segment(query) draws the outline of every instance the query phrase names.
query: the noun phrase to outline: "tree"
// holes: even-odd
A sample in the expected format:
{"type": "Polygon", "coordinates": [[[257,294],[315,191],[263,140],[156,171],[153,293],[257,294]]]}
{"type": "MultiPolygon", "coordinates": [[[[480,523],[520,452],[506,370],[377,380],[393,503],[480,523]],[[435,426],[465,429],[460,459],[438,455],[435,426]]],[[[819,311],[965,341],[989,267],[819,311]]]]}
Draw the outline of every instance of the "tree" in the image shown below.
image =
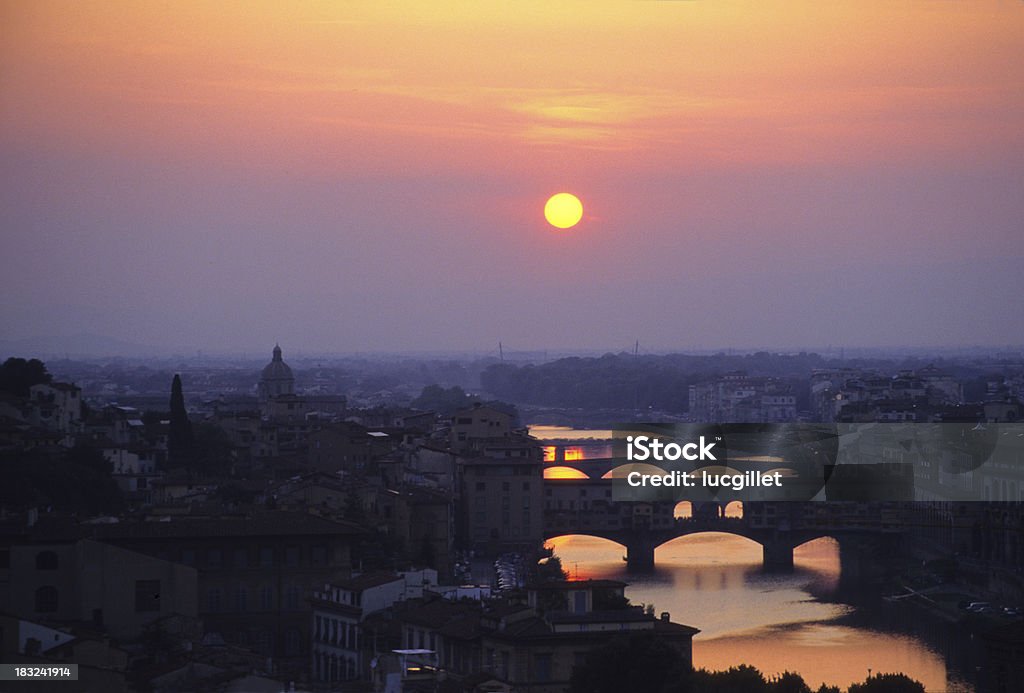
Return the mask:
{"type": "Polygon", "coordinates": [[[546,558],[542,558],[537,565],[537,572],[538,578],[542,581],[563,581],[568,579],[568,574],[564,569],[559,557],[554,554],[546,558]]]}
{"type": "Polygon", "coordinates": [[[771,693],[812,693],[810,688],[799,674],[787,671],[768,681],[768,688],[771,693]]]}
{"type": "Polygon", "coordinates": [[[725,671],[711,672],[702,669],[694,673],[691,683],[690,690],[699,691],[703,693],[767,693],[770,687],[759,670],[749,665],[738,665],[725,671]]]}
{"type": "Polygon", "coordinates": [[[0,453],[0,505],[11,507],[51,506],[58,510],[92,515],[118,513],[123,507],[123,498],[119,488],[111,476],[111,465],[96,448],[77,446],[52,455],[47,450],[11,451],[0,453]]]}
{"type": "Polygon", "coordinates": [[[433,384],[423,388],[420,395],[410,403],[411,408],[427,411],[434,411],[443,415],[450,415],[459,409],[469,406],[477,400],[466,393],[461,387],[455,386],[447,389],[437,384],[433,384]]]}
{"type": "Polygon", "coordinates": [[[52,382],[52,377],[48,372],[44,363],[37,359],[26,360],[22,358],[10,357],[0,367],[0,391],[8,392],[20,397],[28,397],[30,386],[38,384],[52,382]]]}
{"type": "Polygon", "coordinates": [[[923,684],[903,674],[895,673],[884,673],[870,676],[862,683],[851,684],[847,693],[925,693],[925,688],[923,684]]]}
{"type": "Polygon", "coordinates": [[[518,411],[514,404],[496,400],[483,401],[478,397],[468,394],[459,386],[447,388],[434,384],[423,388],[420,395],[409,404],[412,408],[427,411],[432,411],[445,416],[450,416],[459,410],[478,403],[485,405],[507,414],[513,418],[513,425],[518,425],[518,411]]]}
{"type": "Polygon", "coordinates": [[[170,402],[168,445],[169,458],[172,464],[181,464],[191,467],[191,455],[193,444],[193,437],[191,425],[185,406],[180,375],[175,373],[172,383],[170,402]]]}

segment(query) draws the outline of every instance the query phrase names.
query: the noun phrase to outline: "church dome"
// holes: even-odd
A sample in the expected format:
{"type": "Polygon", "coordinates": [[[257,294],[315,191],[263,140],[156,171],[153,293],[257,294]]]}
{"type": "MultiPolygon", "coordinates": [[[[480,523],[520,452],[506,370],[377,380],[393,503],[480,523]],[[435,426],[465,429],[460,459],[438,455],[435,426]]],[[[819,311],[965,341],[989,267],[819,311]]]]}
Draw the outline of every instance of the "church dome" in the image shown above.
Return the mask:
{"type": "Polygon", "coordinates": [[[262,370],[259,386],[260,396],[265,399],[286,395],[294,394],[294,376],[291,369],[282,359],[282,351],[279,345],[274,345],[272,361],[262,370]]]}

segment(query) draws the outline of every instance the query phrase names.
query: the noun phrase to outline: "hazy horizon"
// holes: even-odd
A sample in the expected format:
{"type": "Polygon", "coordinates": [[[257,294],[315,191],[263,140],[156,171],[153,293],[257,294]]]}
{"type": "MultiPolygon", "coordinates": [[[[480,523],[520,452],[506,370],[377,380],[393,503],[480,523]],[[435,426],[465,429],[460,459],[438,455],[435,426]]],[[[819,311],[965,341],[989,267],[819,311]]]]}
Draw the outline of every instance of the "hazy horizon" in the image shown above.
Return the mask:
{"type": "MultiPolygon", "coordinates": [[[[684,354],[703,356],[722,354],[741,355],[762,352],[785,354],[817,354],[827,359],[886,358],[944,359],[993,357],[1008,354],[1024,355],[1024,344],[966,344],[950,346],[880,345],[848,346],[840,344],[816,345],[732,345],[656,347],[642,344],[612,345],[568,349],[526,348],[508,344],[448,349],[396,350],[359,350],[306,347],[292,340],[281,343],[286,361],[366,359],[373,360],[405,359],[422,360],[505,360],[510,362],[547,361],[570,357],[597,357],[607,354],[634,354],[649,356],[684,354]]],[[[12,357],[63,360],[100,361],[113,358],[144,362],[157,362],[171,360],[248,361],[262,363],[270,358],[273,346],[238,349],[210,349],[199,345],[175,347],[133,343],[101,335],[83,334],[52,338],[28,338],[21,340],[0,340],[0,361],[12,357]]]]}
{"type": "Polygon", "coordinates": [[[947,349],[1024,344],[1024,2],[935,3],[922,0],[883,8],[856,3],[518,3],[513,6],[305,3],[235,7],[223,4],[0,2],[0,160],[3,248],[0,258],[0,345],[78,341],[179,352],[267,354],[276,341],[289,353],[490,353],[501,341],[510,351],[630,351],[636,339],[649,352],[811,347],[947,349]],[[583,199],[584,221],[569,231],[553,230],[540,214],[547,196],[566,189],[583,199]]]}

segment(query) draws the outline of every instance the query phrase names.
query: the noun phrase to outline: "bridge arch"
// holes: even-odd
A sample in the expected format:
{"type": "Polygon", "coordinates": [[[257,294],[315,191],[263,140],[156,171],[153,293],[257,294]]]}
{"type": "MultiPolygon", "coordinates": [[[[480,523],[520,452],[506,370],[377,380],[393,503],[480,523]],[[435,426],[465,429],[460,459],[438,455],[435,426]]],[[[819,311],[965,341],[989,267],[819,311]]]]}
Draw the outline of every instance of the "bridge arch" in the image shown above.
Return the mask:
{"type": "Polygon", "coordinates": [[[599,533],[594,533],[586,531],[575,531],[571,532],[562,533],[551,536],[546,536],[544,540],[545,545],[551,545],[556,552],[559,544],[564,544],[576,537],[583,537],[589,539],[597,539],[615,545],[620,548],[626,548],[626,543],[620,538],[612,538],[607,536],[603,536],[599,533]]]}
{"type": "Polygon", "coordinates": [[[828,540],[832,542],[838,547],[841,543],[840,538],[827,531],[823,531],[809,536],[809,538],[801,537],[799,543],[793,546],[794,550],[801,548],[818,541],[823,540],[828,540]]]}
{"type": "Polygon", "coordinates": [[[660,549],[672,543],[684,543],[692,538],[709,535],[713,535],[736,538],[759,548],[763,547],[763,543],[757,539],[751,537],[739,532],[733,532],[726,529],[703,529],[671,537],[666,539],[653,548],[660,549]]]}
{"type": "Polygon", "coordinates": [[[673,519],[679,520],[680,519],[691,519],[694,515],[694,506],[692,502],[684,499],[676,504],[673,511],[673,519]]]}
{"type": "MultiPolygon", "coordinates": [[[[743,519],[743,502],[739,500],[733,500],[723,505],[714,501],[701,501],[700,504],[704,506],[712,505],[711,510],[713,514],[720,518],[737,519],[743,519]],[[717,511],[713,506],[717,505],[717,511]]],[[[697,506],[692,502],[687,500],[677,502],[673,510],[673,518],[676,520],[684,520],[693,519],[697,514],[697,506]]]]}
{"type": "Polygon", "coordinates": [[[572,479],[576,480],[589,479],[589,475],[577,468],[566,465],[546,466],[543,471],[543,479],[572,479]]]}

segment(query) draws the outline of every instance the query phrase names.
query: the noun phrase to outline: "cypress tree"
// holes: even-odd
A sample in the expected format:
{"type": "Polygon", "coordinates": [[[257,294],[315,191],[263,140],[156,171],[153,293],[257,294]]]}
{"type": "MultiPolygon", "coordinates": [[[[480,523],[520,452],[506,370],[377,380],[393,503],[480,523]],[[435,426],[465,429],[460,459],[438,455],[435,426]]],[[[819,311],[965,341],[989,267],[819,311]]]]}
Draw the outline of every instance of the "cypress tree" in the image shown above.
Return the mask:
{"type": "Polygon", "coordinates": [[[193,445],[192,429],[185,406],[180,375],[175,373],[172,383],[170,402],[170,411],[168,445],[169,460],[175,465],[182,464],[191,468],[191,453],[193,445]]]}

